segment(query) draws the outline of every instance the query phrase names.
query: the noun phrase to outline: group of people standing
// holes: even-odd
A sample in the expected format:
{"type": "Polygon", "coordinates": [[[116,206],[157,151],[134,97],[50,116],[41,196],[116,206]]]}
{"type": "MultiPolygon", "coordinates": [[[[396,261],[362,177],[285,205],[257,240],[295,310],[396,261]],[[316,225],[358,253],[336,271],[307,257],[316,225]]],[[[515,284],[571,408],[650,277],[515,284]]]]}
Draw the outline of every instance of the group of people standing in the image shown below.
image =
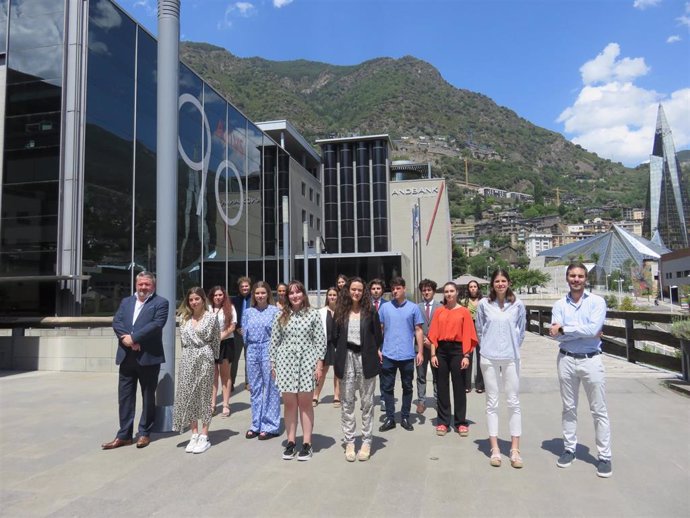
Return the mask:
{"type": "MultiPolygon", "coordinates": [[[[426,411],[426,376],[430,365],[437,413],[436,434],[444,437],[451,429],[463,437],[468,436],[467,395],[471,387],[472,358],[476,363],[475,391],[486,394],[486,418],[490,448],[490,465],[497,467],[503,462],[498,442],[498,403],[501,390],[505,395],[511,439],[509,457],[511,467],[522,468],[520,440],[522,429],[519,395],[520,351],[526,328],[526,308],[511,290],[509,272],[498,268],[491,276],[488,296],[483,297],[476,281],[469,282],[464,300],[454,282],[443,284],[443,302],[435,301],[436,282],[426,279],[418,285],[423,299],[418,305],[406,299],[405,280],[397,276],[390,281],[391,301],[383,300],[383,281],[339,276],[335,287],[327,289],[325,306],[319,310],[311,307],[305,287],[298,281],[278,285],[276,302],[267,282],[240,278],[239,295],[231,301],[223,287],[216,286],[206,294],[200,287],[190,288],[179,309],[182,350],[173,413],[173,430],[191,429],[191,437],[185,452],[202,453],[211,447],[207,432],[216,407],[219,377],[224,417],[230,416],[229,400],[237,370],[238,346],[245,349],[247,387],[250,391],[252,422],[244,437],[265,440],[279,436],[281,395],[287,440],[282,459],[311,459],[314,407],[318,405],[327,370],[332,364],[334,372],[334,406],[341,408],[341,420],[346,462],[367,461],[371,455],[377,375],[384,417],[379,432],[395,429],[394,385],[399,372],[402,389],[400,426],[407,431],[415,429],[410,421],[415,372],[417,376],[417,414],[426,411]],[[361,412],[361,447],[357,452],[355,403],[358,394],[361,412]],[[297,447],[298,422],[302,429],[302,448],[297,447]]],[[[584,293],[587,271],[579,262],[567,268],[566,277],[571,289],[568,295],[554,306],[550,335],[559,342],[558,370],[563,406],[564,451],[556,465],[567,468],[575,459],[578,386],[583,383],[594,416],[599,457],[598,476],[607,477],[611,474],[610,432],[605,400],[604,372],[600,356],[600,338],[606,311],[598,296],[584,293]]],[[[147,447],[153,423],[153,396],[162,357],[161,330],[167,318],[168,302],[155,295],[155,278],[147,272],[137,275],[137,293],[124,300],[112,323],[120,343],[116,360],[120,367],[120,429],[115,440],[102,446],[108,450],[132,443],[136,382],[141,383],[144,405],[136,447],[147,447]]]]}

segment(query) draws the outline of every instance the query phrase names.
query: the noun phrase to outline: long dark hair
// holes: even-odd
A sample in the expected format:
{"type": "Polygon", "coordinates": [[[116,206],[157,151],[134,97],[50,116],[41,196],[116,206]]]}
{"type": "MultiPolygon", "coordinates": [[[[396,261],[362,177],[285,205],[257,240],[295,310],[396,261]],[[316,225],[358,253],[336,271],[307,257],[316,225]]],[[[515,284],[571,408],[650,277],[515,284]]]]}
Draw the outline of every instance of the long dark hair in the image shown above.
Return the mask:
{"type": "MultiPolygon", "coordinates": [[[[496,300],[497,296],[493,284],[495,279],[500,275],[506,278],[509,284],[510,282],[510,277],[508,271],[502,268],[498,268],[492,273],[491,278],[491,282],[489,296],[489,300],[492,302],[496,300]]],[[[506,292],[506,300],[511,304],[515,302],[516,298],[514,293],[509,285],[506,292]]]]}
{"type": "Polygon", "coordinates": [[[232,323],[232,309],[229,297],[225,289],[218,284],[209,290],[207,296],[210,304],[213,309],[216,309],[214,305],[214,296],[217,291],[221,291],[223,294],[223,301],[221,307],[224,317],[225,327],[228,328],[232,323]]]}
{"type": "Polygon", "coordinates": [[[372,313],[372,305],[370,293],[363,279],[359,277],[351,277],[341,291],[339,292],[338,303],[335,312],[335,321],[340,325],[344,325],[349,318],[349,314],[352,308],[352,299],[350,295],[350,288],[352,283],[357,282],[361,283],[363,288],[363,294],[360,303],[361,316],[370,316],[372,313]]]}
{"type": "Polygon", "coordinates": [[[480,300],[483,296],[481,289],[478,282],[476,280],[472,280],[468,282],[466,287],[467,291],[467,299],[470,299],[475,300],[470,295],[470,285],[474,283],[477,287],[477,296],[476,301],[480,300]]]}
{"type": "Polygon", "coordinates": [[[285,326],[288,322],[291,316],[296,311],[293,311],[289,299],[290,293],[295,286],[303,295],[303,301],[301,306],[298,311],[304,310],[310,307],[309,297],[304,286],[300,281],[292,280],[288,285],[287,294],[288,298],[287,303],[284,304],[279,317],[279,322],[281,326],[285,326]]]}

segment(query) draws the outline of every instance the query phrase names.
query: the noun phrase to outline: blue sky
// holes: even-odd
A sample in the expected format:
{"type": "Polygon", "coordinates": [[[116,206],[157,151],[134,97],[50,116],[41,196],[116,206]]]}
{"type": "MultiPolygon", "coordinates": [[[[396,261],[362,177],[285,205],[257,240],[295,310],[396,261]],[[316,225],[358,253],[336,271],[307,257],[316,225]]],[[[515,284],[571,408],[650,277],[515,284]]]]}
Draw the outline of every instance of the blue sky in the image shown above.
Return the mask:
{"type": "MultiPolygon", "coordinates": [[[[201,41],[218,45],[241,57],[257,56],[272,60],[304,59],[348,66],[381,56],[398,58],[409,54],[433,64],[453,86],[484,94],[533,123],[555,131],[599,155],[632,166],[646,161],[651,150],[658,103],[663,103],[678,150],[690,148],[690,1],[666,0],[192,0],[181,0],[181,38],[190,41],[201,41]]],[[[118,0],[121,5],[155,34],[156,30],[156,0],[118,0]]]]}

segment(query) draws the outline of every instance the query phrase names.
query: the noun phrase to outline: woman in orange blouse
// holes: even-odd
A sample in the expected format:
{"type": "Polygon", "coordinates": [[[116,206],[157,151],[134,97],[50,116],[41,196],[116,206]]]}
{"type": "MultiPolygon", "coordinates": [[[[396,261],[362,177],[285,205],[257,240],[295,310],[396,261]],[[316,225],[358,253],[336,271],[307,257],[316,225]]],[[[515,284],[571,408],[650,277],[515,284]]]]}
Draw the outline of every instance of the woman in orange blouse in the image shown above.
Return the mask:
{"type": "Polygon", "coordinates": [[[454,404],[453,428],[463,437],[467,437],[469,430],[466,415],[466,403],[467,399],[461,371],[468,368],[470,355],[478,343],[473,321],[469,310],[457,302],[458,290],[455,283],[447,282],[443,288],[445,305],[437,309],[434,313],[428,335],[431,345],[431,364],[437,368],[437,412],[438,416],[436,429],[437,435],[442,436],[447,433],[450,425],[450,392],[449,375],[452,380],[454,404]]]}

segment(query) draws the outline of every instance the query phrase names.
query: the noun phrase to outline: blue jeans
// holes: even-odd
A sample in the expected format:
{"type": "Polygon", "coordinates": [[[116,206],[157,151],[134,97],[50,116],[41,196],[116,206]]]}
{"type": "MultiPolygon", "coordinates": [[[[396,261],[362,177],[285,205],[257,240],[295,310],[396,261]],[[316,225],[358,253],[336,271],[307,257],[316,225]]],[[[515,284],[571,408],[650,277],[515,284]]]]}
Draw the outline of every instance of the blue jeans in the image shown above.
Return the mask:
{"type": "Polygon", "coordinates": [[[409,419],[410,412],[413,395],[413,383],[415,368],[415,359],[403,360],[393,360],[384,356],[380,374],[382,395],[385,403],[386,417],[392,420],[395,412],[394,405],[394,391],[396,371],[400,371],[402,391],[401,419],[409,419]]]}

